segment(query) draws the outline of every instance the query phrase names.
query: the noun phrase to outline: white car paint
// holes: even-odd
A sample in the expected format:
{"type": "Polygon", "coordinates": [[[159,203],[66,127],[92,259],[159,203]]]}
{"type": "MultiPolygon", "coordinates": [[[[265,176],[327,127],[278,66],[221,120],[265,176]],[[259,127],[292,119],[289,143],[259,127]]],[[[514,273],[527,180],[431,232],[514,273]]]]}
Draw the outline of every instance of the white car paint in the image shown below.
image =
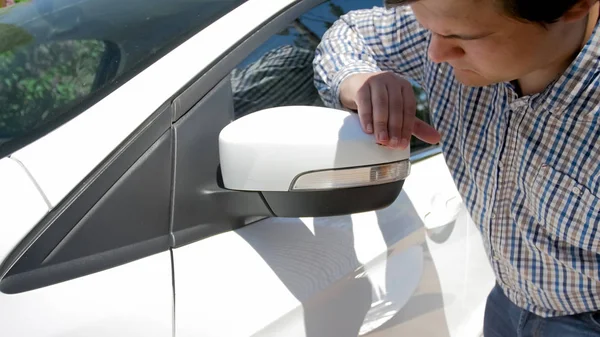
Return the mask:
{"type": "Polygon", "coordinates": [[[18,162],[8,157],[0,160],[0,262],[3,261],[10,252],[23,238],[31,229],[49,210],[48,206],[34,183],[23,166],[18,162]]]}
{"type": "MultiPolygon", "coordinates": [[[[245,116],[228,125],[221,131],[219,141],[220,161],[225,186],[234,190],[257,191],[288,191],[295,178],[302,174],[317,171],[360,167],[407,161],[410,155],[410,149],[392,150],[386,147],[374,145],[373,137],[363,132],[357,114],[341,110],[319,107],[290,106],[265,109],[245,116]]],[[[372,184],[367,169],[365,183],[372,184]]],[[[332,179],[330,175],[324,175],[324,183],[332,179]]],[[[408,173],[408,170],[399,178],[404,179],[408,173]]],[[[351,184],[352,178],[345,179],[351,184]]],[[[362,174],[354,179],[362,179],[362,174]]]]}
{"type": "MultiPolygon", "coordinates": [[[[483,315],[487,296],[495,282],[493,272],[488,262],[479,231],[467,211],[453,181],[442,154],[441,154],[413,164],[413,169],[403,188],[409,196],[425,228],[427,246],[432,261],[431,272],[437,275],[426,275],[421,286],[425,289],[433,288],[441,293],[444,306],[439,312],[431,311],[427,316],[428,321],[436,321],[441,316],[446,323],[450,336],[480,336],[482,332],[483,315]]],[[[419,319],[408,324],[407,329],[432,329],[426,324],[419,325],[419,319]]],[[[423,331],[414,336],[445,336],[437,332],[423,331]]],[[[420,305],[427,306],[426,300],[420,305]]]]}
{"type": "Polygon", "coordinates": [[[164,252],[138,261],[70,281],[39,289],[18,294],[11,295],[0,293],[0,325],[3,337],[86,337],[127,336],[162,337],[171,336],[173,329],[173,301],[170,252],[164,252]]]}
{"type": "Polygon", "coordinates": [[[226,233],[174,250],[177,327],[177,336],[269,336],[285,330],[286,336],[349,336],[350,328],[360,328],[372,304],[389,301],[398,309],[410,299],[410,289],[416,288],[423,262],[420,246],[424,233],[419,226],[420,221],[407,200],[406,194],[402,193],[393,206],[381,211],[339,217],[296,219],[270,218],[233,232],[226,233]],[[386,258],[387,242],[391,243],[389,249],[392,255],[386,258]],[[409,276],[397,277],[411,270],[409,276]],[[236,324],[228,324],[234,316],[236,324]],[[281,320],[289,320],[288,324],[282,324],[281,320]]]}
{"type": "Polygon", "coordinates": [[[294,0],[249,0],[182,44],[86,111],[44,137],[14,153],[12,156],[22,161],[37,181],[53,206],[57,205],[85,176],[99,164],[145,120],[176,93],[244,36],[282,9],[291,4],[294,0]]]}

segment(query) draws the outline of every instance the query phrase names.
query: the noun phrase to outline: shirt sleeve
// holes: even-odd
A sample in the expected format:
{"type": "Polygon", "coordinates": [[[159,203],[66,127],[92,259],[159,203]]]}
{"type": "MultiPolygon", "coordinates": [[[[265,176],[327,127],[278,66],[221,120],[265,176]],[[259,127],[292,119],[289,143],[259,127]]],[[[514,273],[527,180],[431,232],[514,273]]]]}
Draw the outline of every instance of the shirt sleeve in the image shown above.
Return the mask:
{"type": "Polygon", "coordinates": [[[343,108],[339,100],[339,87],[343,80],[350,75],[358,73],[366,73],[382,71],[392,71],[413,80],[418,83],[422,83],[427,54],[428,38],[429,33],[419,24],[409,6],[402,6],[389,9],[378,7],[372,9],[352,11],[340,17],[324,35],[316,51],[313,63],[315,85],[325,105],[336,108],[343,108]]]}

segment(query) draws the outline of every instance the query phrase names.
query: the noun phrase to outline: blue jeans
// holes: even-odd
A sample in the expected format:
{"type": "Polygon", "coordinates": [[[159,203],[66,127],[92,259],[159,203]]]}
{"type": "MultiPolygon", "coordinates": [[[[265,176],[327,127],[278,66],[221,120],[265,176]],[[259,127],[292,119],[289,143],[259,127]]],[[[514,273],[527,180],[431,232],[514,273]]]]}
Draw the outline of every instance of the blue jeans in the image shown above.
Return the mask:
{"type": "Polygon", "coordinates": [[[578,315],[544,318],[522,309],[513,304],[504,294],[500,287],[496,285],[493,289],[488,297],[486,305],[484,323],[484,337],[568,337],[572,336],[585,337],[600,337],[600,312],[578,314],[578,315]]]}

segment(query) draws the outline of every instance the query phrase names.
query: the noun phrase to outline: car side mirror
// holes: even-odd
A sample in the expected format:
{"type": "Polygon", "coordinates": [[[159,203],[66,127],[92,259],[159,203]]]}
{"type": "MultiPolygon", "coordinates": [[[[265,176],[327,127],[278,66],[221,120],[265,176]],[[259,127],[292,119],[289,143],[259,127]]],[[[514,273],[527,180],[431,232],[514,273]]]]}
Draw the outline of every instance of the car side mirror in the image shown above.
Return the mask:
{"type": "Polygon", "coordinates": [[[397,198],[410,171],[410,149],[399,150],[377,145],[373,136],[365,133],[361,128],[357,114],[337,109],[307,106],[289,106],[262,110],[236,120],[220,131],[219,146],[222,180],[225,189],[242,192],[259,192],[276,217],[308,217],[331,216],[370,211],[387,207],[397,198]]]}

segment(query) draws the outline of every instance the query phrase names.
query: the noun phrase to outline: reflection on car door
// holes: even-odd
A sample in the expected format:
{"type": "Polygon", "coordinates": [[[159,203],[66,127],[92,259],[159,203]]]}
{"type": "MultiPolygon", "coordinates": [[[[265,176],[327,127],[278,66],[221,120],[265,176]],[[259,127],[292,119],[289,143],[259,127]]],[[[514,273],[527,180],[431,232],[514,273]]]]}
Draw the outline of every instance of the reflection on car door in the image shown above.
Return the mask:
{"type": "Polygon", "coordinates": [[[494,277],[485,252],[479,231],[469,215],[456,188],[443,157],[438,148],[424,149],[413,154],[411,174],[405,183],[404,188],[424,228],[426,253],[425,262],[427,272],[423,276],[420,286],[407,309],[418,313],[400,331],[419,331],[418,336],[480,336],[482,332],[483,317],[486,298],[494,283],[494,277]],[[439,326],[426,323],[440,321],[440,317],[444,317],[446,334],[438,330],[439,326]]]}

